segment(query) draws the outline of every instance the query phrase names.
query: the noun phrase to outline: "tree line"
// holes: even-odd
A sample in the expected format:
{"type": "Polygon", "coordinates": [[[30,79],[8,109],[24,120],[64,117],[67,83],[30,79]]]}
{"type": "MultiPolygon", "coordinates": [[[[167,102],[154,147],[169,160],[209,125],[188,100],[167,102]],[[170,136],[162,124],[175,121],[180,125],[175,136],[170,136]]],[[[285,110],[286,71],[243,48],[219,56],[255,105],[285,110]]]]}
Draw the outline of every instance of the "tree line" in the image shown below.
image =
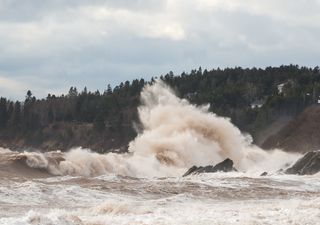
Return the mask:
{"type": "MultiPolygon", "coordinates": [[[[237,125],[241,130],[256,135],[279,116],[288,115],[294,116],[310,105],[318,102],[320,91],[320,76],[319,67],[311,68],[294,65],[284,65],[279,67],[253,68],[244,68],[238,67],[221,69],[203,70],[199,68],[176,76],[173,72],[158,77],[176,91],[179,96],[187,99],[192,103],[197,105],[210,104],[209,110],[221,116],[230,117],[233,123],[237,125]]],[[[28,91],[24,101],[11,101],[4,97],[0,97],[0,138],[9,138],[19,135],[41,140],[42,131],[50,125],[58,123],[85,123],[92,124],[93,132],[100,132],[121,134],[124,129],[132,128],[133,122],[138,120],[137,109],[140,92],[145,85],[154,82],[155,78],[150,80],[138,79],[121,83],[113,88],[107,84],[104,93],[88,91],[85,87],[81,92],[75,87],[71,87],[68,93],[58,96],[50,94],[45,98],[39,99],[32,95],[32,91],[28,91]]]]}

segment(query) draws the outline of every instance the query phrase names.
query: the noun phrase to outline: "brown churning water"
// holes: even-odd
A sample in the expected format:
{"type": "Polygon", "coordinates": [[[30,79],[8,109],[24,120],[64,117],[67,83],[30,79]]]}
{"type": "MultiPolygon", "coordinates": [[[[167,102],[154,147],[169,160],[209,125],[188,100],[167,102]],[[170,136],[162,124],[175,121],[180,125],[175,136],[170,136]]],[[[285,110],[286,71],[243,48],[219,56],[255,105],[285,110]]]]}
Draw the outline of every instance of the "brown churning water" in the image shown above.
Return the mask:
{"type": "Polygon", "coordinates": [[[178,98],[164,83],[159,81],[152,85],[145,87],[141,94],[142,104],[139,108],[139,116],[143,128],[129,146],[129,153],[120,155],[115,153],[99,154],[92,152],[88,149],[75,148],[65,153],[57,151],[44,153],[32,152],[17,152],[0,148],[0,224],[19,225],[23,224],[34,225],[57,225],[151,224],[318,224],[320,216],[320,189],[319,174],[304,176],[281,175],[276,171],[293,163],[300,155],[287,153],[277,149],[267,152],[252,144],[250,136],[242,134],[239,129],[232,124],[228,118],[223,118],[209,112],[207,106],[198,107],[191,104],[186,100],[178,98]],[[181,175],[192,165],[202,166],[216,164],[226,158],[231,158],[240,172],[208,174],[181,178],[181,175]],[[269,172],[267,177],[258,176],[265,171],[269,172]]]}
{"type": "Polygon", "coordinates": [[[31,168],[46,171],[51,175],[96,176],[107,174],[116,174],[125,176],[140,177],[181,176],[185,170],[194,165],[201,166],[216,164],[227,158],[233,159],[236,169],[243,171],[253,171],[260,172],[280,169],[285,165],[294,162],[300,155],[286,153],[279,150],[275,150],[267,152],[252,144],[250,136],[242,134],[239,129],[232,124],[228,118],[223,118],[209,112],[206,106],[198,107],[189,103],[187,100],[178,98],[171,89],[159,81],[152,85],[145,87],[141,94],[142,105],[138,108],[140,120],[143,128],[139,133],[136,139],[129,144],[129,154],[120,155],[112,153],[102,155],[91,152],[87,149],[75,148],[66,153],[53,152],[45,153],[28,152],[20,153],[9,152],[3,153],[0,157],[7,157],[9,161],[19,161],[31,168]]]}

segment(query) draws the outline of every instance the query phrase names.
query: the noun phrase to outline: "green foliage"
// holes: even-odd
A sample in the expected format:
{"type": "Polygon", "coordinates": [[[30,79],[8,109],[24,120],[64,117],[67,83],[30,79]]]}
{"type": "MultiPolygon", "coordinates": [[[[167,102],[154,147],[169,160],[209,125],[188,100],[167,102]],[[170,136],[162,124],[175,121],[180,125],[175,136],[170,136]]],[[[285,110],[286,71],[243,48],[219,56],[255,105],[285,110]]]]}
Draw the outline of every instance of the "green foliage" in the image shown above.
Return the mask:
{"type": "Polygon", "coordinates": [[[0,129],[5,128],[7,124],[9,116],[8,114],[7,105],[7,100],[4,98],[0,98],[0,129]]]}
{"type": "MultiPolygon", "coordinates": [[[[189,73],[184,72],[179,76],[174,75],[172,71],[159,77],[175,90],[179,96],[188,99],[191,103],[199,105],[210,104],[210,111],[222,116],[229,117],[241,130],[256,134],[276,118],[282,115],[295,115],[311,104],[317,103],[320,92],[320,73],[318,67],[313,68],[301,67],[295,65],[268,67],[264,69],[250,68],[252,69],[238,67],[234,68],[203,70],[200,66],[199,70],[193,70],[189,73]],[[260,107],[252,107],[256,102],[264,106],[260,107]],[[278,88],[282,83],[282,90],[278,88]]],[[[79,92],[76,87],[71,87],[67,95],[56,96],[49,94],[46,99],[37,100],[29,89],[24,102],[12,102],[4,98],[0,98],[0,129],[8,127],[18,133],[25,134],[35,132],[39,138],[42,134],[38,131],[52,123],[64,122],[83,123],[91,123],[96,131],[114,133],[120,135],[126,128],[131,127],[133,122],[138,120],[136,108],[139,104],[139,96],[142,89],[145,85],[156,81],[153,77],[150,82],[136,79],[131,82],[126,81],[113,88],[108,84],[103,94],[98,91],[93,93],[85,89],[79,92]]]]}
{"type": "Polygon", "coordinates": [[[99,132],[103,131],[105,128],[104,117],[102,113],[98,113],[95,118],[93,122],[94,129],[99,132]]]}

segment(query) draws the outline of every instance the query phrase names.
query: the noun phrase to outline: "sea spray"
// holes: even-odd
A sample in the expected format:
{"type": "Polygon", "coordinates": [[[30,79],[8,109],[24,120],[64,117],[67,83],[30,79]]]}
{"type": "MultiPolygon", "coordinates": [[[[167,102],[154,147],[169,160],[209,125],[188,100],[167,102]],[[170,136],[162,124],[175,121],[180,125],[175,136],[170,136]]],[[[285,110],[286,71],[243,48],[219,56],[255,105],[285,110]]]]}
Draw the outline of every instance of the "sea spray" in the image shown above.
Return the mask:
{"type": "Polygon", "coordinates": [[[267,169],[271,169],[267,162],[272,162],[273,169],[278,169],[286,163],[296,159],[297,155],[288,154],[277,150],[267,152],[252,144],[252,139],[242,134],[239,129],[232,124],[229,118],[218,117],[216,114],[209,112],[207,106],[197,106],[190,104],[187,100],[178,98],[170,88],[161,81],[157,81],[156,83],[145,87],[141,94],[142,105],[138,108],[140,119],[143,129],[136,139],[130,143],[129,150],[137,155],[147,156],[152,155],[163,164],[170,165],[182,168],[187,168],[193,165],[202,166],[218,163],[226,158],[231,158],[234,162],[236,167],[241,170],[247,170],[251,168],[259,168],[258,164],[263,165],[260,170],[267,169]]]}
{"type": "Polygon", "coordinates": [[[165,164],[171,164],[178,167],[188,167],[192,165],[205,165],[217,163],[222,160],[228,157],[233,159],[238,167],[241,161],[245,157],[244,149],[248,147],[249,143],[247,143],[245,138],[237,128],[230,123],[229,119],[218,117],[215,114],[209,113],[207,107],[197,107],[191,104],[186,99],[180,99],[163,83],[159,81],[153,85],[146,87],[141,94],[142,106],[138,108],[141,123],[143,127],[143,131],[130,145],[129,150],[140,155],[153,155],[160,161],[165,164]]]}
{"type": "Polygon", "coordinates": [[[207,106],[197,106],[190,104],[187,100],[178,98],[172,90],[160,80],[151,85],[146,86],[141,93],[141,100],[142,104],[138,109],[142,129],[137,136],[129,145],[129,153],[123,154],[117,154],[113,153],[103,154],[94,153],[87,149],[75,148],[64,154],[60,153],[18,153],[19,159],[25,157],[27,165],[33,168],[47,169],[49,173],[56,175],[89,176],[97,176],[105,174],[115,174],[134,177],[149,177],[180,176],[190,167],[194,165],[199,166],[213,165],[227,158],[232,159],[237,169],[243,172],[250,172],[259,173],[265,171],[275,171],[294,162],[299,155],[286,153],[279,150],[275,150],[267,152],[252,144],[251,138],[242,134],[240,130],[231,123],[230,119],[217,116],[209,111],[207,106]]]}

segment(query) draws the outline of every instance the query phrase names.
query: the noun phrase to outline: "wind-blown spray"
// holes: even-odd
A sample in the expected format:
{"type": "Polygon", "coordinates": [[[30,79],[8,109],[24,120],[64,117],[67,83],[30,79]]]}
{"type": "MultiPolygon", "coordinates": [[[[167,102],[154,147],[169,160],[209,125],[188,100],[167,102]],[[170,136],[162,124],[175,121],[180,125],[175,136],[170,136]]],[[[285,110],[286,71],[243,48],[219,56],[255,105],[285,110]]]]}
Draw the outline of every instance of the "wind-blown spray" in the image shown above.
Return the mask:
{"type": "MultiPolygon", "coordinates": [[[[227,158],[233,159],[236,169],[243,171],[274,171],[282,168],[285,164],[294,162],[298,156],[277,150],[267,152],[252,144],[249,136],[243,135],[239,129],[232,124],[228,118],[219,117],[213,113],[209,112],[207,106],[197,106],[190,104],[187,100],[178,98],[170,88],[161,81],[157,81],[152,85],[146,86],[141,93],[141,100],[142,104],[138,109],[140,121],[143,129],[129,145],[129,153],[120,155],[112,153],[102,155],[78,148],[62,155],[64,159],[57,162],[53,160],[43,160],[38,154],[36,159],[42,159],[39,168],[43,168],[47,162],[55,162],[48,165],[49,172],[58,175],[76,175],[93,176],[112,173],[129,176],[178,176],[183,174],[185,170],[194,165],[200,166],[213,165],[227,158]]],[[[37,160],[32,159],[32,152],[25,155],[35,169],[37,160]]]]}
{"type": "MultiPolygon", "coordinates": [[[[138,108],[141,123],[143,127],[143,131],[135,140],[131,142],[129,150],[135,154],[143,156],[153,155],[159,161],[163,164],[185,168],[193,165],[202,166],[218,163],[226,158],[231,158],[234,162],[236,167],[241,170],[246,170],[255,165],[279,157],[279,162],[273,162],[273,168],[279,166],[284,163],[283,159],[289,154],[278,151],[273,151],[268,153],[251,144],[251,137],[243,135],[238,128],[233,125],[228,118],[219,117],[208,111],[208,106],[204,106],[200,107],[190,104],[187,100],[178,98],[170,88],[160,81],[158,81],[153,85],[147,86],[141,94],[142,105],[138,108]]],[[[292,156],[291,160],[297,156],[292,156]]]]}

